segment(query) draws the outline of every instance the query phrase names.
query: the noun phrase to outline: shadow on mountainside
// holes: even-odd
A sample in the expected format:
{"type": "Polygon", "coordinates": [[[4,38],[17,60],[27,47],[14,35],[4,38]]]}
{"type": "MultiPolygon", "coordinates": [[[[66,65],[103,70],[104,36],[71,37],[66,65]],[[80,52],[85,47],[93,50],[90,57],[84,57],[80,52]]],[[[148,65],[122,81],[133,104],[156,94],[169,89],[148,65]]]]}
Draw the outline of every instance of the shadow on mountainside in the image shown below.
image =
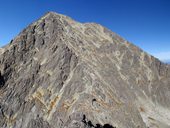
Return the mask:
{"type": "Polygon", "coordinates": [[[91,121],[87,121],[86,116],[84,114],[83,117],[82,121],[85,125],[87,128],[117,128],[109,124],[104,124],[103,126],[100,124],[98,124],[94,125],[91,121]]]}
{"type": "Polygon", "coordinates": [[[1,74],[1,71],[0,74],[0,89],[4,86],[5,82],[4,78],[1,74]]]}

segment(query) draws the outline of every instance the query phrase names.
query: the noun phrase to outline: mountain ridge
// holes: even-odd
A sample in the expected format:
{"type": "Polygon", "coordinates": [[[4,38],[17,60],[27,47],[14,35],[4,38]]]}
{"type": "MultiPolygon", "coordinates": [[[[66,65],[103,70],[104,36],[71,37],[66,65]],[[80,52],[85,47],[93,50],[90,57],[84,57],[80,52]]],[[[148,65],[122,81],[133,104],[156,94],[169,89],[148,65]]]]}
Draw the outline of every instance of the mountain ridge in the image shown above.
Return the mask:
{"type": "Polygon", "coordinates": [[[83,128],[97,127],[97,125],[103,127],[107,124],[111,126],[115,126],[119,128],[152,127],[159,127],[168,128],[170,125],[168,113],[170,113],[170,100],[168,97],[170,90],[169,86],[170,80],[170,67],[122,38],[116,34],[98,24],[82,24],[73,20],[66,16],[50,12],[35,22],[31,24],[20,33],[17,37],[13,39],[9,45],[0,50],[0,68],[1,70],[0,79],[5,81],[0,83],[0,109],[0,127],[4,128],[9,127],[22,128],[65,128],[74,128],[78,127],[83,128]]]}
{"type": "MultiPolygon", "coordinates": [[[[85,25],[87,24],[88,26],[88,24],[102,26],[100,27],[105,27],[103,28],[108,30],[106,31],[108,31],[113,34],[114,34],[126,42],[125,38],[124,40],[120,35],[119,35],[114,32],[111,32],[113,31],[104,26],[98,23],[92,22],[85,22],[83,23],[76,21],[70,17],[63,14],[60,14],[53,11],[48,11],[50,12],[45,13],[42,17],[34,21],[25,28],[24,27],[23,31],[22,31],[17,35],[21,35],[19,34],[21,33],[30,26],[36,24],[36,22],[38,22],[42,20],[51,15],[60,16],[64,19],[65,18],[74,22],[85,25]]],[[[127,42],[130,43],[132,45],[133,45],[138,48],[142,51],[151,56],[154,58],[158,59],[161,63],[165,63],[166,62],[162,61],[158,58],[157,58],[154,56],[150,54],[144,50],[140,48],[140,47],[135,45],[132,43],[128,41],[127,42]]],[[[15,38],[10,41],[11,44],[12,42],[17,36],[15,38]]],[[[1,49],[7,45],[8,45],[7,43],[6,45],[1,47],[1,49]]]]}

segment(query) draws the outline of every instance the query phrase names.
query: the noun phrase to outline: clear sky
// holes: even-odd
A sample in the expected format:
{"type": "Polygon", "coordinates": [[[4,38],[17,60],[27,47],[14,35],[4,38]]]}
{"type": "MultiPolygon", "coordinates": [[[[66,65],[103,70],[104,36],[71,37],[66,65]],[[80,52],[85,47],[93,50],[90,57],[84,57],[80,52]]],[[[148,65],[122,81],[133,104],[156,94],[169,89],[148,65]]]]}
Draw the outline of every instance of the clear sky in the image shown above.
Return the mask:
{"type": "Polygon", "coordinates": [[[31,23],[39,18],[47,12],[52,11],[67,15],[78,21],[83,22],[96,22],[103,25],[108,28],[117,33],[129,41],[140,47],[144,50],[153,55],[154,55],[162,60],[170,60],[170,0],[1,0],[0,3],[0,46],[4,46],[5,44],[9,43],[11,39],[15,37],[21,30],[31,23]]]}

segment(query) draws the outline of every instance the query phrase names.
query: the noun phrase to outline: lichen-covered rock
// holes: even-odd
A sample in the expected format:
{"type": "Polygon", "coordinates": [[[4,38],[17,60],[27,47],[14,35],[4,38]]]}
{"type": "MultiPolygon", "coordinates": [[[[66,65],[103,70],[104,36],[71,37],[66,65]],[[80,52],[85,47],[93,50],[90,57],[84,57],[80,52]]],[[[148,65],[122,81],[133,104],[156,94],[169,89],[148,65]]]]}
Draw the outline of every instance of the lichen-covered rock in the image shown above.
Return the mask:
{"type": "Polygon", "coordinates": [[[115,128],[153,128],[157,127],[162,128],[170,128],[170,66],[161,62],[125,40],[116,34],[98,24],[92,23],[86,23],[84,24],[76,22],[70,18],[56,13],[50,12],[36,22],[30,25],[19,34],[16,38],[12,40],[10,44],[0,49],[0,127],[3,128],[115,128]]]}

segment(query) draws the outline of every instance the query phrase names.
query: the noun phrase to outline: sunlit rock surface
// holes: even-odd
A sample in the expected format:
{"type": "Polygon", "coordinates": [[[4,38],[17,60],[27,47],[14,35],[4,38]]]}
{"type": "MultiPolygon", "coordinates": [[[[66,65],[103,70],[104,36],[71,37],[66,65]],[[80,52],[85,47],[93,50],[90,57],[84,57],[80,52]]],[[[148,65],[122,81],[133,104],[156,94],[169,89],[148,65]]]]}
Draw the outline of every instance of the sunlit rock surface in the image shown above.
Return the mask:
{"type": "Polygon", "coordinates": [[[149,128],[170,128],[170,67],[156,59],[114,33],[98,24],[92,23],[79,23],[65,16],[51,12],[26,28],[14,39],[6,46],[0,49],[0,128],[95,128],[149,128]]]}

